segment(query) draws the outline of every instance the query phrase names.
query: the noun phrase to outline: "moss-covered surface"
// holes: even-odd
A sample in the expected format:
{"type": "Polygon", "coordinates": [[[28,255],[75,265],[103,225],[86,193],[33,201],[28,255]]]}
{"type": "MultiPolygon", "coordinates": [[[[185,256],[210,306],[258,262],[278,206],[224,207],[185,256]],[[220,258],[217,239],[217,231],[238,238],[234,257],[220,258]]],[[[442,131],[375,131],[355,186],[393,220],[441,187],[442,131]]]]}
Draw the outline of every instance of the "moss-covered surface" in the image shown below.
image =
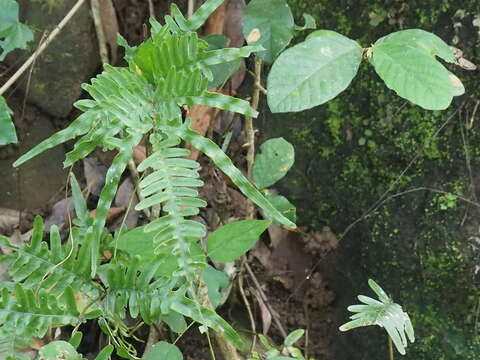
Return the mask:
{"type": "MultiPolygon", "coordinates": [[[[465,83],[466,95],[455,99],[450,108],[442,112],[426,111],[399,98],[382,83],[369,64],[363,63],[350,88],[325,105],[301,113],[272,115],[267,113],[258,121],[264,138],[282,136],[294,144],[296,151],[296,164],[287,177],[277,188],[298,206],[300,223],[312,229],[327,225],[340,234],[365,213],[391,186],[391,191],[384,202],[351,229],[342,240],[337,256],[336,271],[346,280],[342,288],[337,287],[340,322],[346,320],[347,313],[343,305],[356,302],[353,294],[369,292],[366,285],[368,277],[375,278],[411,314],[416,329],[417,341],[408,349],[406,359],[477,359],[480,352],[480,339],[477,334],[479,294],[475,272],[478,261],[478,208],[458,197],[476,201],[474,190],[480,187],[477,174],[480,167],[480,107],[473,117],[473,110],[480,97],[478,73],[451,68],[465,83]],[[449,192],[445,194],[423,188],[449,192]]],[[[461,2],[443,1],[378,1],[355,0],[319,1],[289,0],[298,22],[302,23],[301,14],[305,11],[315,16],[319,27],[337,31],[359,41],[365,48],[380,37],[396,30],[408,28],[421,28],[435,33],[451,44],[462,49],[466,58],[480,65],[480,49],[479,28],[473,26],[472,21],[480,12],[480,4],[475,0],[461,2]]],[[[339,335],[337,359],[386,359],[385,337],[379,330],[359,329],[347,335],[339,335]]]]}

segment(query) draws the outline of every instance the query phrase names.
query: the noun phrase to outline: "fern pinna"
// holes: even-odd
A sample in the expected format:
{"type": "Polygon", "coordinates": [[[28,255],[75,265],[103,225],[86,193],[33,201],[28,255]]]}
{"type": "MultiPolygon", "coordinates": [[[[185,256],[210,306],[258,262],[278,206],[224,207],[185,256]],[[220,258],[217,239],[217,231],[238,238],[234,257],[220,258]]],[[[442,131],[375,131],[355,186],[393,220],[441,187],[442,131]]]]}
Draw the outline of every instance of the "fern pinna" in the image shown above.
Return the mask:
{"type": "MultiPolygon", "coordinates": [[[[37,219],[31,244],[17,248],[2,237],[1,245],[12,249],[15,253],[9,256],[11,277],[17,283],[13,290],[4,289],[0,305],[1,315],[15,304],[41,311],[48,296],[68,300],[69,308],[47,307],[50,312],[59,310],[59,321],[40,322],[35,333],[21,333],[26,336],[42,336],[46,327],[77,323],[94,314],[101,316],[102,329],[118,322],[119,314],[124,318],[127,307],[132,318],[139,317],[148,324],[164,320],[174,331],[178,331],[170,320],[174,317],[183,321],[184,316],[222,333],[238,347],[242,340],[229,325],[213,311],[202,307],[196,298],[199,271],[205,267],[206,256],[193,256],[192,249],[199,249],[199,240],[206,235],[205,225],[189,218],[207,204],[199,198],[197,188],[203,185],[198,173],[199,163],[185,158],[190,152],[180,146],[181,141],[191,144],[204,153],[229,177],[246,196],[263,209],[265,215],[288,227],[296,226],[281,214],[245,177],[215,143],[190,129],[190,121],[182,117],[182,107],[200,104],[255,117],[258,113],[244,100],[208,91],[207,87],[212,78],[211,66],[247,56],[263,48],[255,46],[210,51],[206,42],[198,38],[196,31],[213,11],[221,4],[223,0],[207,0],[188,21],[174,4],[163,26],[151,19],[152,36],[138,47],[129,47],[121,37],[118,42],[126,49],[127,68],[105,65],[102,73],[83,86],[92,99],[78,101],[75,105],[83,113],[66,128],[40,143],[16,161],[13,166],[18,166],[44,151],[74,138],[79,138],[67,156],[63,166],[68,167],[87,156],[98,146],[118,152],[106,174],[105,185],[100,194],[94,219],[89,218],[78,184],[72,178],[72,187],[77,215],[76,224],[81,227],[73,227],[67,244],[62,245],[56,227],[50,230],[50,244],[42,240],[41,219],[37,219]],[[163,215],[144,226],[144,231],[153,235],[153,251],[156,255],[151,263],[120,251],[108,264],[100,264],[101,249],[107,247],[109,237],[105,230],[107,214],[115,195],[122,175],[132,157],[133,150],[144,137],[150,142],[153,153],[141,163],[138,170],[146,174],[139,185],[144,199],[136,206],[138,210],[160,205],[163,215]],[[155,271],[173,257],[176,262],[170,272],[155,271]],[[63,314],[67,310],[73,310],[73,305],[79,306],[76,315],[63,314]],[[71,301],[71,295],[83,294],[81,300],[71,301]],[[167,257],[161,250],[167,247],[172,251],[167,257]]],[[[13,317],[0,315],[0,343],[5,339],[2,328],[12,326],[13,317]]],[[[137,356],[127,349],[127,357],[137,356]]]]}

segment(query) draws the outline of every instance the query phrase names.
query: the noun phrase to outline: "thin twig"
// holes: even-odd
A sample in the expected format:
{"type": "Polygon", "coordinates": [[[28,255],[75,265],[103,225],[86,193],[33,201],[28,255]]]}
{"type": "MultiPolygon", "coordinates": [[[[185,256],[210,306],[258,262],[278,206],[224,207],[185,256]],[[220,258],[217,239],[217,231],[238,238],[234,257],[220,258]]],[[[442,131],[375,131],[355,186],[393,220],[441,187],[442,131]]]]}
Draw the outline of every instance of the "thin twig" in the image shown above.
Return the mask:
{"type": "Polygon", "coordinates": [[[281,333],[284,338],[286,338],[287,334],[285,330],[278,317],[278,315],[273,309],[268,301],[268,299],[265,294],[259,282],[248,263],[249,262],[245,262],[245,267],[255,285],[255,286],[260,294],[272,316],[273,319],[277,327],[281,333]]]}
{"type": "Polygon", "coordinates": [[[145,348],[143,353],[143,357],[145,357],[145,354],[150,350],[153,345],[159,341],[159,334],[156,329],[155,326],[150,326],[149,328],[149,332],[145,348]]]}
{"type": "Polygon", "coordinates": [[[151,18],[155,19],[155,15],[154,6],[152,0],[148,0],[149,10],[149,14],[151,18]]]}
{"type": "Polygon", "coordinates": [[[107,43],[102,22],[99,0],[91,0],[91,5],[92,15],[94,22],[97,37],[99,48],[99,52],[102,63],[107,64],[109,63],[109,58],[108,54],[107,43]]]}
{"type": "Polygon", "coordinates": [[[254,350],[256,346],[256,337],[257,339],[256,331],[256,327],[254,318],[252,310],[247,298],[245,292],[243,288],[243,276],[241,273],[238,278],[238,284],[240,293],[243,301],[247,310],[253,335],[252,343],[250,352],[253,353],[254,350]]]}
{"type": "MultiPolygon", "coordinates": [[[[383,202],[387,196],[394,188],[400,181],[407,172],[420,157],[423,151],[419,151],[404,169],[394,181],[390,185],[386,191],[381,195],[379,199],[364,212],[361,216],[348,226],[342,234],[341,233],[340,239],[343,239],[352,228],[358,223],[362,221],[371,213],[377,210],[383,203],[383,202]]],[[[464,106],[465,102],[463,102],[447,119],[432,136],[429,140],[436,138],[443,129],[458,113],[464,106]]],[[[421,149],[422,150],[425,148],[425,144],[421,149]]]]}
{"type": "MultiPolygon", "coordinates": [[[[255,133],[253,125],[253,121],[252,117],[247,116],[245,119],[245,132],[246,134],[248,147],[246,159],[247,161],[247,177],[251,182],[252,178],[252,171],[254,162],[255,148],[255,133]]],[[[260,96],[260,88],[262,64],[262,60],[258,57],[255,57],[255,84],[259,84],[254,87],[252,95],[251,106],[256,111],[258,108],[260,96]]],[[[247,219],[253,219],[255,212],[255,208],[252,202],[250,200],[247,206],[247,219]]]]}
{"type": "Polygon", "coordinates": [[[8,80],[0,89],[0,95],[2,95],[28,68],[38,56],[42,53],[68,22],[74,15],[85,1],[86,0],[78,0],[77,2],[61,21],[49,35],[45,41],[27,60],[8,80]]]}

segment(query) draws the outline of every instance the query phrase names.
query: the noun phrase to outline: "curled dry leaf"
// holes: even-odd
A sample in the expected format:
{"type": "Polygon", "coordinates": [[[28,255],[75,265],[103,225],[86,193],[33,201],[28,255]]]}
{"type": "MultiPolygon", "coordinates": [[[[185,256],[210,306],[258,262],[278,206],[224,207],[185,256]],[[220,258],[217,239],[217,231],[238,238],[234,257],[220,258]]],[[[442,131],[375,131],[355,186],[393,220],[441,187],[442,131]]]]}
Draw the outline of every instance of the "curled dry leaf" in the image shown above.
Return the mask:
{"type": "Polygon", "coordinates": [[[73,199],[70,197],[61,200],[55,203],[50,214],[45,221],[45,228],[48,233],[52,225],[57,225],[60,230],[64,229],[64,225],[68,224],[69,218],[73,219],[75,215],[74,214],[74,208],[73,199]]]}
{"type": "Polygon", "coordinates": [[[100,0],[100,14],[101,18],[106,41],[109,48],[110,56],[109,56],[111,64],[115,64],[117,59],[117,34],[119,31],[119,27],[117,18],[114,6],[111,0],[100,0]]]}
{"type": "Polygon", "coordinates": [[[262,297],[256,289],[250,288],[250,292],[253,293],[259,305],[261,314],[262,322],[262,330],[263,335],[267,335],[268,332],[271,326],[272,320],[272,315],[269,310],[265,302],[262,298],[262,297]]]}
{"type": "MultiPolygon", "coordinates": [[[[137,196],[135,192],[135,188],[132,182],[131,178],[126,178],[120,186],[117,192],[114,202],[116,206],[120,208],[129,209],[125,220],[125,224],[129,229],[136,227],[139,217],[139,212],[134,209],[139,201],[137,196]]],[[[124,218],[122,217],[118,219],[118,225],[120,225],[124,218]]]]}
{"type": "Polygon", "coordinates": [[[105,181],[105,176],[107,171],[107,167],[101,164],[94,158],[85,158],[83,160],[84,170],[84,174],[86,181],[87,188],[89,192],[98,197],[100,193],[105,181]]]}

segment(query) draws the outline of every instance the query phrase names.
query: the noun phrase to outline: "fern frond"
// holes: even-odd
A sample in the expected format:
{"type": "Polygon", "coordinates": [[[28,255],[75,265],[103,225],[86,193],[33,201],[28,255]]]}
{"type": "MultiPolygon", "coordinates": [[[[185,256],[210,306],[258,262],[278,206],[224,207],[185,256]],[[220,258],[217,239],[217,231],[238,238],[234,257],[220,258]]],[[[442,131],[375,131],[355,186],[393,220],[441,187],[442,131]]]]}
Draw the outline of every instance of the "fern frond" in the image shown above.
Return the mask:
{"type": "Polygon", "coordinates": [[[198,172],[199,164],[195,161],[183,158],[191,153],[188,149],[173,147],[181,141],[178,137],[173,136],[162,140],[154,140],[154,153],[140,164],[139,171],[144,171],[150,167],[153,171],[140,182],[141,194],[146,198],[135,207],[139,210],[160,204],[166,214],[148,224],[145,228],[145,232],[157,231],[155,238],[156,252],[160,251],[160,244],[170,241],[174,243],[173,254],[179,257],[179,266],[187,272],[193,272],[192,265],[192,259],[189,255],[190,242],[197,241],[206,234],[204,225],[194,221],[185,219],[185,217],[198,214],[199,208],[208,205],[204,201],[198,198],[198,191],[194,189],[204,184],[199,178],[198,172]]]}
{"type": "Polygon", "coordinates": [[[186,104],[192,106],[197,104],[211,107],[215,107],[220,109],[238,113],[242,114],[246,116],[255,117],[258,115],[258,112],[250,107],[250,105],[247,101],[226,95],[218,93],[209,92],[205,91],[204,93],[199,96],[189,96],[179,97],[177,100],[178,104],[186,104]]]}
{"type": "Polygon", "coordinates": [[[250,199],[264,211],[266,215],[284,225],[296,229],[296,225],[281,214],[250,182],[233,164],[230,158],[211,140],[202,136],[197,132],[190,128],[190,120],[188,119],[181,127],[169,127],[164,131],[169,133],[174,134],[195,147],[209,157],[226,175],[230,177],[234,184],[239,188],[242,193],[250,199]]]}
{"type": "Polygon", "coordinates": [[[27,348],[31,345],[31,339],[27,337],[21,335],[17,333],[17,330],[13,329],[5,330],[7,329],[0,329],[0,360],[31,360],[30,356],[20,350],[27,348]]]}
{"type": "Polygon", "coordinates": [[[162,279],[154,281],[155,273],[162,262],[154,261],[148,264],[141,264],[141,258],[137,255],[128,265],[122,264],[110,264],[102,265],[99,269],[99,275],[107,290],[105,301],[105,307],[110,313],[118,315],[122,318],[125,318],[126,309],[128,306],[130,317],[137,318],[139,314],[146,324],[152,324],[160,319],[160,314],[168,312],[164,303],[162,306],[162,300],[166,293],[172,288],[175,283],[170,283],[162,279]]]}
{"type": "Polygon", "coordinates": [[[74,244],[70,242],[63,246],[57,226],[52,226],[50,230],[50,246],[43,240],[43,220],[38,215],[35,219],[31,242],[19,248],[9,243],[6,238],[0,238],[0,244],[4,247],[13,250],[12,258],[8,271],[14,282],[22,282],[22,286],[26,289],[36,289],[40,287],[48,290],[49,294],[59,296],[65,292],[68,286],[74,288],[78,291],[82,290],[90,292],[96,292],[90,278],[90,252],[91,244],[84,242],[80,243],[80,233],[72,234],[71,238],[75,239],[74,244]]]}
{"type": "Polygon", "coordinates": [[[225,1],[223,0],[207,0],[198,8],[186,22],[186,24],[190,31],[195,31],[201,27],[212,13],[225,1]]]}
{"type": "Polygon", "coordinates": [[[43,337],[49,328],[67,325],[76,325],[82,321],[79,315],[75,302],[74,294],[72,288],[66,288],[61,297],[56,297],[49,295],[45,289],[40,289],[37,297],[33,290],[25,288],[17,283],[12,295],[7,289],[3,289],[0,296],[0,330],[7,332],[11,331],[15,331],[23,337],[43,337]]]}

